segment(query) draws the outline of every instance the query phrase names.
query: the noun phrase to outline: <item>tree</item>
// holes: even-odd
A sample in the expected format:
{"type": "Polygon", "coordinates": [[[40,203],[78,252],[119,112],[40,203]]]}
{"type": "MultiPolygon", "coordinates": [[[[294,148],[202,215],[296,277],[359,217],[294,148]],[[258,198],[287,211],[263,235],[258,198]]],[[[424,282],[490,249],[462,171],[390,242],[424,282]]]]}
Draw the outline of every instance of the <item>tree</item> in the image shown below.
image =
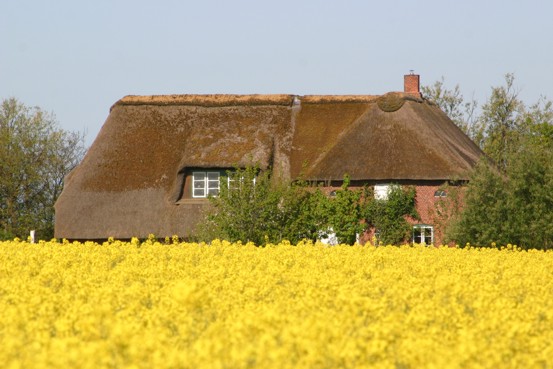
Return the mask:
{"type": "Polygon", "coordinates": [[[353,190],[349,188],[350,184],[350,178],[346,175],[340,190],[335,191],[335,196],[328,198],[326,207],[327,209],[326,216],[328,229],[334,233],[339,243],[343,243],[352,244],[356,242],[357,236],[363,233],[368,226],[367,222],[363,221],[367,213],[366,207],[370,198],[367,193],[366,188],[353,190]]]}
{"type": "Polygon", "coordinates": [[[457,222],[453,222],[448,231],[448,236],[462,245],[469,243],[481,246],[488,246],[492,244],[504,245],[510,243],[525,248],[550,249],[553,247],[553,150],[544,150],[537,146],[521,146],[519,150],[509,155],[506,172],[501,172],[494,166],[483,161],[479,164],[472,176],[465,197],[465,204],[457,222]]]}
{"type": "Polygon", "coordinates": [[[440,80],[435,82],[430,86],[422,86],[421,90],[424,95],[439,106],[442,111],[469,137],[478,144],[483,140],[483,128],[476,116],[476,109],[478,105],[474,99],[466,102],[460,90],[459,85],[456,85],[453,90],[448,89],[444,86],[445,82],[444,76],[440,80]]]}
{"type": "Polygon", "coordinates": [[[37,107],[29,108],[14,98],[3,99],[0,111],[0,238],[26,237],[30,230],[36,230],[39,237],[47,239],[53,237],[54,223],[54,204],[62,189],[64,176],[79,163],[85,152],[83,135],[58,129],[54,115],[46,113],[37,107]]]}
{"type": "Polygon", "coordinates": [[[462,245],[469,243],[474,245],[487,246],[494,242],[498,244],[506,244],[511,242],[511,227],[506,221],[510,211],[505,200],[508,195],[505,179],[494,166],[485,161],[481,161],[475,168],[471,176],[464,199],[464,205],[458,217],[448,225],[446,232],[447,239],[451,239],[462,245]]]}
{"type": "Polygon", "coordinates": [[[505,77],[505,85],[492,88],[492,93],[488,101],[483,106],[479,120],[485,129],[482,147],[487,156],[476,166],[467,188],[464,207],[453,219],[446,232],[448,237],[462,244],[469,243],[485,246],[493,243],[500,244],[516,244],[524,248],[549,249],[553,247],[553,161],[553,112],[552,103],[543,97],[528,108],[518,97],[518,93],[514,87],[514,76],[508,73],[505,77]]]}
{"type": "Polygon", "coordinates": [[[514,74],[505,74],[505,86],[495,87],[492,88],[492,93],[487,103],[483,105],[480,119],[481,123],[485,130],[485,136],[482,147],[483,151],[491,158],[500,171],[505,172],[507,164],[507,156],[515,151],[524,132],[527,127],[524,123],[525,107],[523,103],[518,97],[518,92],[514,87],[514,74]]]}
{"type": "MultiPolygon", "coordinates": [[[[468,243],[483,245],[512,243],[522,247],[548,249],[553,247],[553,183],[553,103],[542,96],[535,104],[528,107],[519,98],[513,74],[506,74],[504,86],[492,87],[490,96],[478,115],[471,118],[476,129],[465,131],[482,149],[486,155],[473,171],[464,198],[464,205],[460,206],[461,193],[454,196],[451,201],[439,202],[437,207],[438,221],[447,221],[446,237],[462,244],[468,243]]],[[[423,88],[423,92],[436,102],[461,128],[465,127],[462,107],[466,106],[457,86],[452,90],[444,89],[443,78],[430,87],[423,88]]]]}
{"type": "Polygon", "coordinates": [[[541,96],[537,102],[528,109],[525,110],[522,115],[523,125],[526,129],[527,137],[532,145],[536,145],[545,149],[550,148],[553,144],[553,103],[545,98],[544,96],[541,96]]]}
{"type": "Polygon", "coordinates": [[[330,227],[328,218],[329,206],[329,198],[323,192],[320,187],[313,185],[301,179],[287,183],[281,183],[280,187],[282,195],[282,200],[279,207],[279,213],[282,220],[280,223],[279,240],[285,239],[295,243],[300,240],[307,239],[314,241],[326,236],[324,231],[330,227]]]}
{"type": "Polygon", "coordinates": [[[199,236],[204,239],[223,238],[232,242],[241,241],[251,241],[257,244],[263,243],[266,237],[272,237],[269,233],[273,231],[278,218],[274,211],[278,208],[280,193],[271,190],[269,173],[265,172],[258,175],[258,167],[249,167],[245,169],[237,168],[235,172],[228,172],[229,181],[222,180],[219,196],[209,198],[211,206],[206,216],[206,222],[200,225],[199,236]]]}
{"type": "Polygon", "coordinates": [[[273,183],[270,170],[261,172],[257,166],[250,166],[244,169],[240,168],[227,172],[227,177],[221,180],[219,196],[213,196],[209,198],[210,206],[206,212],[205,221],[199,225],[197,234],[200,239],[207,241],[216,238],[222,238],[234,242],[238,241],[251,242],[260,245],[277,239],[280,229],[280,224],[284,218],[282,210],[283,187],[273,183]]]}
{"type": "Polygon", "coordinates": [[[228,180],[222,180],[219,195],[209,198],[210,206],[206,212],[204,221],[197,228],[197,237],[202,240],[207,241],[217,238],[222,238],[233,242],[240,241],[247,242],[251,241],[257,245],[263,245],[269,242],[278,242],[285,239],[295,243],[303,239],[310,239],[315,240],[319,235],[319,230],[326,228],[325,209],[324,202],[326,198],[318,188],[310,188],[305,181],[289,182],[281,181],[273,177],[270,169],[262,171],[254,165],[227,172],[228,180]]]}

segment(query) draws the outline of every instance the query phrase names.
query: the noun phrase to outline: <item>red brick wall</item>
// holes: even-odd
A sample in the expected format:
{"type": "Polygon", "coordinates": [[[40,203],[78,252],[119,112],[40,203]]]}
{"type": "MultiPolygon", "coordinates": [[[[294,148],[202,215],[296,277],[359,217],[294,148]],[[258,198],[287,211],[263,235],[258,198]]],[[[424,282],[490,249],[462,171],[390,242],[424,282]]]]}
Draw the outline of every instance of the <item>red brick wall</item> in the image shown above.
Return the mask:
{"type": "MultiPolygon", "coordinates": [[[[422,224],[433,226],[434,230],[434,245],[440,245],[444,244],[444,232],[443,225],[444,220],[438,220],[436,214],[436,203],[442,201],[446,201],[446,198],[436,197],[435,195],[436,191],[442,189],[443,184],[437,182],[421,183],[415,184],[416,192],[416,209],[421,219],[419,220],[411,219],[407,219],[411,225],[422,224]]],[[[374,230],[370,230],[361,236],[360,243],[372,242],[374,235],[374,230]]],[[[337,187],[326,187],[324,192],[328,194],[333,190],[337,190],[341,187],[335,186],[337,187]]],[[[448,197],[451,194],[446,192],[448,197]]],[[[411,242],[410,239],[405,241],[411,242]]]]}
{"type": "Polygon", "coordinates": [[[404,78],[404,92],[408,93],[419,94],[420,94],[420,76],[418,75],[411,74],[409,75],[405,75],[404,78]]]}
{"type": "Polygon", "coordinates": [[[440,186],[436,185],[418,185],[416,188],[416,205],[417,211],[421,219],[419,221],[411,219],[408,221],[412,224],[426,224],[434,227],[434,244],[439,245],[443,244],[443,231],[437,223],[436,225],[435,213],[436,201],[442,201],[443,199],[435,196],[436,191],[440,189],[440,186]]]}
{"type": "Polygon", "coordinates": [[[430,224],[431,225],[434,221],[434,215],[435,203],[438,199],[434,195],[436,191],[440,188],[440,186],[434,185],[417,185],[416,188],[416,194],[417,210],[421,218],[422,219],[416,223],[430,224]]]}

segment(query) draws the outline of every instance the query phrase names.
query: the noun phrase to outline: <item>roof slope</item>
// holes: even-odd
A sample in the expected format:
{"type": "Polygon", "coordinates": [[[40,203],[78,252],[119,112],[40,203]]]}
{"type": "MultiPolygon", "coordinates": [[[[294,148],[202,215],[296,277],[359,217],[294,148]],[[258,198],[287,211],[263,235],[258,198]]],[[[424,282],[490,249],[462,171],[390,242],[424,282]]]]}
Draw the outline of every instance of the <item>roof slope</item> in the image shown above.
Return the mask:
{"type": "Polygon", "coordinates": [[[102,129],[80,165],[67,177],[63,192],[56,204],[56,237],[78,239],[143,236],[152,233],[161,236],[190,234],[202,208],[197,203],[177,204],[183,185],[184,172],[190,168],[245,166],[254,162],[264,167],[271,166],[285,178],[295,178],[301,175],[314,180],[342,179],[346,172],[353,179],[372,181],[379,180],[406,180],[467,179],[467,172],[483,153],[436,106],[423,99],[399,92],[379,96],[216,95],[126,96],[113,105],[102,129]]]}
{"type": "MultiPolygon", "coordinates": [[[[306,167],[304,175],[307,179],[341,179],[346,173],[354,180],[433,180],[468,179],[468,172],[481,155],[480,149],[436,106],[426,101],[401,94],[390,94],[383,96],[376,101],[355,110],[358,115],[342,114],[340,122],[327,115],[327,118],[333,122],[325,125],[326,129],[339,125],[340,129],[336,131],[329,129],[325,138],[319,140],[319,146],[300,146],[303,151],[300,155],[311,160],[306,167]],[[396,106],[381,106],[387,102],[396,106]]],[[[315,131],[320,124],[320,120],[315,118],[311,131],[315,131]]],[[[342,107],[339,111],[343,113],[353,113],[354,109],[342,107]]]]}

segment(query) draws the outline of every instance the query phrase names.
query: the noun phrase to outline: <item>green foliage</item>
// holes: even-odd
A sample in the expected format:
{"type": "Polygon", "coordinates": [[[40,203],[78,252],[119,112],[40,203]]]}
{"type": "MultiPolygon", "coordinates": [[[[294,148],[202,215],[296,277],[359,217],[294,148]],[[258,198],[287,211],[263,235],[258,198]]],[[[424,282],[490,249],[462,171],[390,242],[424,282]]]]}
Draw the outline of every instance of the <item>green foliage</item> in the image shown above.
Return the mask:
{"type": "Polygon", "coordinates": [[[518,98],[518,93],[514,87],[514,76],[511,74],[505,74],[505,86],[495,87],[492,88],[492,93],[488,101],[482,108],[482,113],[480,119],[485,129],[485,138],[483,142],[482,148],[500,170],[504,172],[507,166],[507,157],[515,151],[519,144],[521,137],[525,132],[525,127],[523,118],[525,110],[524,104],[518,98]]]}
{"type": "Polygon", "coordinates": [[[64,177],[80,160],[84,154],[83,136],[57,128],[53,115],[44,112],[38,108],[29,108],[15,99],[11,98],[2,101],[0,108],[0,239],[19,237],[25,239],[31,230],[36,230],[38,238],[49,239],[53,237],[54,217],[53,206],[62,189],[64,177]]]}
{"type": "Polygon", "coordinates": [[[523,126],[525,129],[527,143],[533,146],[541,147],[542,149],[547,150],[551,148],[553,144],[553,103],[542,96],[535,104],[524,110],[522,118],[523,120],[523,126]]]}
{"type": "Polygon", "coordinates": [[[269,172],[263,172],[258,175],[258,167],[249,167],[245,169],[238,168],[235,172],[229,172],[230,188],[227,181],[221,179],[220,193],[218,197],[210,197],[211,208],[207,216],[207,221],[200,230],[200,236],[207,239],[220,237],[232,241],[251,241],[257,244],[263,244],[267,237],[271,240],[278,221],[278,214],[273,210],[277,209],[281,198],[279,189],[273,189],[270,183],[269,172]]]}
{"type": "Polygon", "coordinates": [[[405,217],[420,219],[419,215],[416,210],[416,192],[414,187],[401,187],[397,185],[391,185],[387,200],[373,199],[367,203],[365,218],[370,226],[375,228],[378,234],[377,240],[378,244],[399,244],[410,238],[412,228],[405,217]]]}
{"type": "Polygon", "coordinates": [[[553,142],[547,133],[553,126],[553,120],[546,121],[541,118],[552,119],[546,109],[533,114],[528,112],[521,113],[524,117],[524,127],[510,133],[511,139],[503,142],[511,146],[504,146],[505,150],[490,163],[483,161],[475,169],[467,190],[464,207],[458,218],[448,230],[448,235],[461,244],[468,242],[479,245],[502,244],[515,244],[523,248],[551,249],[553,245],[553,142]]]}
{"type": "Polygon", "coordinates": [[[441,233],[442,241],[447,244],[454,241],[446,231],[459,221],[459,217],[464,204],[464,196],[463,196],[465,187],[463,182],[452,181],[441,186],[439,190],[444,191],[447,196],[438,198],[435,204],[432,221],[435,228],[437,230],[441,233]]]}
{"type": "Polygon", "coordinates": [[[253,242],[258,245],[263,245],[269,242],[276,242],[286,239],[294,243],[304,239],[316,239],[319,230],[325,227],[324,220],[325,209],[323,201],[325,197],[319,189],[309,189],[306,182],[290,183],[284,183],[273,179],[269,170],[259,172],[259,168],[250,166],[244,169],[238,168],[227,173],[231,181],[222,180],[219,196],[209,198],[210,206],[207,211],[205,221],[199,225],[198,237],[203,240],[221,238],[233,241],[253,242]]]}
{"type": "MultiPolygon", "coordinates": [[[[480,245],[501,244],[516,244],[524,248],[550,249],[553,245],[553,111],[552,102],[542,97],[535,104],[528,107],[519,99],[513,74],[506,74],[504,86],[492,87],[490,97],[482,107],[480,115],[474,119],[476,131],[464,130],[483,150],[487,157],[475,167],[464,198],[464,206],[460,206],[460,195],[437,204],[438,221],[449,221],[445,238],[454,240],[462,245],[468,243],[480,245]]],[[[456,123],[461,115],[459,109],[464,103],[457,87],[452,91],[444,90],[442,81],[429,88],[424,89],[456,123]]]]}
{"type": "Polygon", "coordinates": [[[528,146],[522,151],[515,153],[509,165],[508,171],[509,179],[507,189],[509,196],[507,201],[510,212],[508,216],[513,230],[513,243],[526,248],[551,249],[553,245],[553,149],[548,150],[535,146],[528,146]]]}
{"type": "Polygon", "coordinates": [[[447,233],[448,238],[455,240],[459,244],[464,245],[468,243],[478,245],[488,245],[494,242],[498,244],[507,244],[511,242],[510,227],[505,221],[508,214],[508,210],[505,201],[507,189],[505,185],[505,178],[489,163],[482,161],[476,167],[467,188],[463,210],[458,220],[450,224],[447,233]]]}
{"type": "Polygon", "coordinates": [[[328,228],[328,197],[317,187],[311,186],[308,182],[301,180],[287,185],[281,185],[282,191],[282,202],[280,208],[282,220],[282,228],[280,229],[279,240],[285,239],[294,242],[305,239],[315,240],[321,237],[321,230],[328,228]]]}
{"type": "Polygon", "coordinates": [[[551,249],[553,245],[553,150],[542,150],[535,146],[529,146],[514,153],[508,157],[506,173],[501,173],[493,166],[482,163],[477,167],[467,190],[465,205],[458,222],[454,223],[449,231],[450,235],[461,244],[470,243],[484,246],[492,244],[515,244],[523,248],[551,249]]]}
{"type": "Polygon", "coordinates": [[[272,178],[270,170],[261,171],[255,166],[228,172],[230,188],[226,180],[221,181],[219,197],[209,197],[210,205],[206,212],[204,221],[200,223],[196,233],[199,240],[207,241],[217,238],[222,238],[234,242],[253,242],[258,245],[263,245],[287,240],[294,243],[304,239],[314,240],[327,238],[330,233],[334,233],[339,243],[354,244],[357,236],[361,234],[370,226],[378,227],[386,243],[395,243],[409,238],[410,227],[404,216],[418,217],[415,211],[415,188],[404,189],[398,188],[391,191],[388,201],[377,201],[368,187],[362,188],[350,189],[350,179],[346,176],[340,189],[332,196],[326,196],[320,187],[314,186],[305,181],[283,182],[272,178]]]}
{"type": "Polygon", "coordinates": [[[335,196],[327,199],[327,210],[326,214],[328,227],[334,232],[339,243],[352,244],[356,242],[357,235],[363,233],[367,226],[366,222],[361,222],[366,213],[367,200],[366,191],[358,189],[356,190],[349,189],[350,181],[348,176],[345,176],[340,190],[336,191],[335,196]]]}

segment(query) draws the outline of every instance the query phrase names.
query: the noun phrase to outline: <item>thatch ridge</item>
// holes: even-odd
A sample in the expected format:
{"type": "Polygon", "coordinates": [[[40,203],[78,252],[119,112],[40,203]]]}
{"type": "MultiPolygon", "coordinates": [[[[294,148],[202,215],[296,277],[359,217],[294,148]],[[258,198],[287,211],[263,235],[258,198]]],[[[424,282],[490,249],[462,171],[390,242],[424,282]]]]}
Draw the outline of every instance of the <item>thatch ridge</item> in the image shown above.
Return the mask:
{"type": "Polygon", "coordinates": [[[366,103],[375,101],[379,96],[377,95],[307,95],[299,97],[302,104],[319,104],[352,103],[366,103]]]}
{"type": "Polygon", "coordinates": [[[237,106],[249,106],[270,105],[291,106],[296,98],[303,104],[325,104],[348,103],[365,103],[378,102],[389,98],[399,99],[402,101],[414,101],[421,102],[426,101],[422,98],[412,94],[399,92],[392,92],[382,95],[303,95],[305,96],[290,94],[251,94],[247,95],[229,94],[182,94],[160,95],[127,95],[116,102],[111,108],[118,105],[182,105],[212,107],[237,106]]]}
{"type": "Polygon", "coordinates": [[[391,92],[381,95],[311,95],[299,96],[301,103],[308,104],[325,104],[348,103],[374,103],[384,98],[392,96],[395,98],[405,101],[413,101],[421,103],[426,101],[423,97],[409,93],[399,92],[391,92]]]}
{"type": "Polygon", "coordinates": [[[295,95],[283,94],[252,94],[248,95],[226,94],[174,94],[172,95],[151,95],[147,96],[137,95],[127,95],[115,103],[112,108],[117,105],[186,105],[212,107],[232,106],[281,105],[291,105],[295,95]]]}

